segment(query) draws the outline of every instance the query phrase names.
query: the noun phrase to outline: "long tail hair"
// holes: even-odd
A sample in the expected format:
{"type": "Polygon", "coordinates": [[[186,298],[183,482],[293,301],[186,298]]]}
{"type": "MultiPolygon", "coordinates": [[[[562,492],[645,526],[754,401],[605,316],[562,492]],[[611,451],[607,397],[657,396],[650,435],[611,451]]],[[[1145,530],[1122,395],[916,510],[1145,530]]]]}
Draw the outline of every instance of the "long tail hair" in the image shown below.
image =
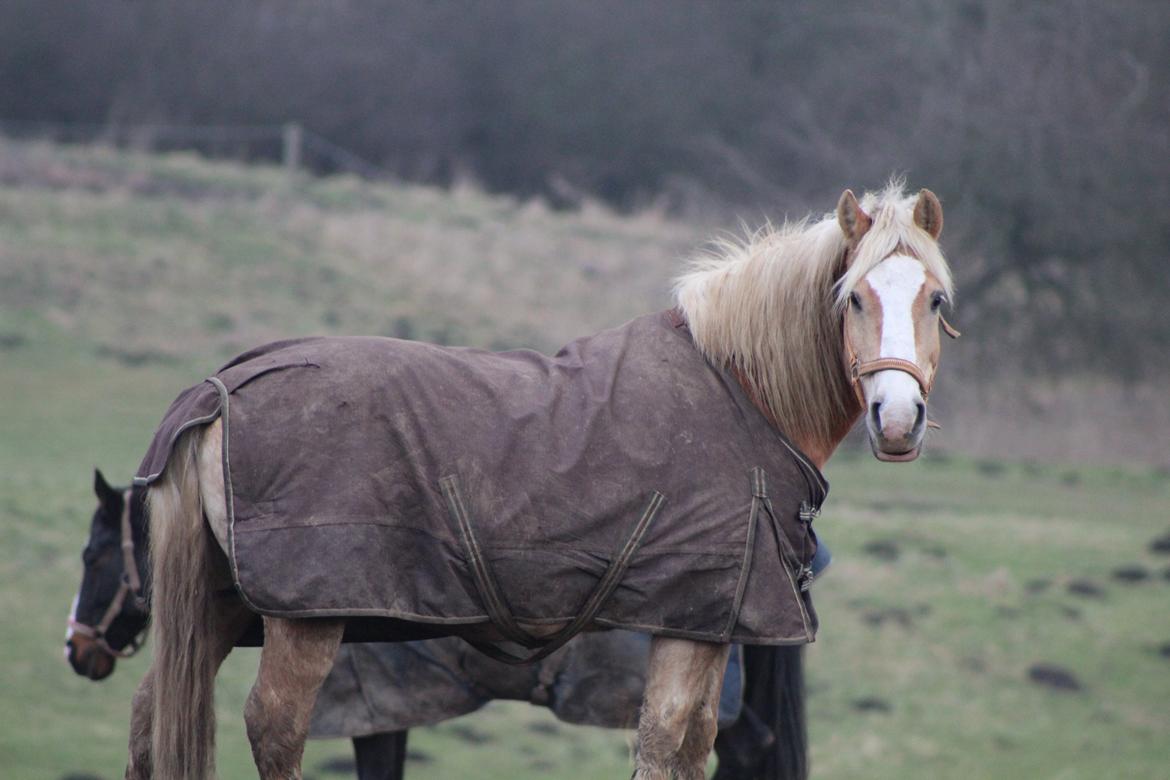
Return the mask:
{"type": "Polygon", "coordinates": [[[211,556],[213,540],[203,521],[195,454],[202,438],[200,429],[192,429],[175,444],[165,473],[148,493],[151,532],[153,635],[154,643],[153,673],[152,765],[155,780],[184,780],[210,778],[214,771],[214,680],[216,668],[212,650],[215,626],[212,611],[211,556]]]}

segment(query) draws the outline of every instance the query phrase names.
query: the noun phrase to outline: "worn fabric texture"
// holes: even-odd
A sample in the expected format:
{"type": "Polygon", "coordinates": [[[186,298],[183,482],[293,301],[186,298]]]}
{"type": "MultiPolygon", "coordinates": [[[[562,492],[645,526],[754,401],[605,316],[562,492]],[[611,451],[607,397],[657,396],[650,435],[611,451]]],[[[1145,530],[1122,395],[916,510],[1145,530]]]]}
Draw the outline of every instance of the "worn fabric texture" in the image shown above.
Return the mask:
{"type": "Polygon", "coordinates": [[[135,480],[147,485],[162,472],[175,439],[184,429],[223,417],[229,517],[227,553],[241,597],[260,614],[288,617],[338,616],[387,618],[427,627],[425,634],[406,633],[392,620],[381,638],[403,639],[480,630],[503,610],[525,625],[562,624],[578,615],[615,558],[629,561],[591,625],[709,641],[772,644],[812,642],[817,623],[803,585],[816,545],[807,509],[820,507],[828,488],[822,477],[758,411],[731,377],[704,360],[675,312],[661,312],[570,343],[552,358],[532,351],[492,352],[381,338],[321,338],[273,343],[242,355],[174,401],[158,430],[135,480]]]}
{"type": "MultiPolygon", "coordinates": [[[[501,699],[525,701],[548,708],[563,722],[613,728],[635,728],[644,689],[650,636],[623,631],[582,634],[556,653],[534,664],[516,667],[490,659],[457,638],[391,643],[355,643],[343,645],[318,695],[312,717],[310,735],[319,738],[363,736],[435,724],[479,709],[489,701],[501,699]]],[[[719,726],[728,726],[740,716],[744,680],[741,647],[735,646],[730,656],[719,705],[719,726]]]]}

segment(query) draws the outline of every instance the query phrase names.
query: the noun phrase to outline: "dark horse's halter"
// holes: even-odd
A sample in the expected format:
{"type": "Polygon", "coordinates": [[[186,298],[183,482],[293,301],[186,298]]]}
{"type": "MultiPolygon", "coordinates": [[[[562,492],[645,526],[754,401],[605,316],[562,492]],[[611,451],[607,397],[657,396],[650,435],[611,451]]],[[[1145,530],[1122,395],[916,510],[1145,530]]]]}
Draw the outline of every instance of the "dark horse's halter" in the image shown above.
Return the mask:
{"type": "Polygon", "coordinates": [[[75,633],[91,638],[105,652],[116,657],[127,658],[137,653],[144,641],[145,629],[136,636],[122,649],[116,649],[109,645],[105,637],[106,633],[121,611],[127,597],[131,596],[136,607],[143,611],[148,607],[142,591],[142,583],[137,569],[131,522],[131,507],[132,491],[128,488],[123,494],[124,504],[120,522],[121,544],[123,559],[123,569],[118,590],[103,616],[96,626],[90,626],[79,622],[70,616],[69,625],[75,633]]]}

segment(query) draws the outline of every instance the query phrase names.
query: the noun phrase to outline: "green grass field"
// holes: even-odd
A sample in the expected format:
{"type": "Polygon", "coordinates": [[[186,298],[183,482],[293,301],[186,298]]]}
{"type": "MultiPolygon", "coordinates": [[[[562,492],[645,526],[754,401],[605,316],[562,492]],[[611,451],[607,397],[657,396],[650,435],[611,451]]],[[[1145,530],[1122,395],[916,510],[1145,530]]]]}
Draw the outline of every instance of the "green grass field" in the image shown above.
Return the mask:
{"type": "MultiPolygon", "coordinates": [[[[0,184],[0,748],[0,778],[121,777],[130,695],[148,660],[125,660],[103,684],[80,679],[61,659],[66,612],[80,576],[80,554],[93,504],[90,473],[96,464],[115,482],[126,482],[167,403],[231,352],[267,338],[313,332],[387,333],[487,345],[529,343],[543,347],[657,305],[673,259],[695,240],[694,233],[660,218],[621,219],[600,211],[571,216],[477,193],[373,186],[350,181],[288,182],[272,171],[100,151],[23,146],[3,149],[0,184]],[[555,258],[558,274],[536,262],[555,258]]],[[[1150,541],[1170,532],[1170,474],[1143,467],[1069,466],[966,458],[934,448],[917,464],[890,467],[848,449],[829,466],[832,495],[817,526],[834,550],[835,564],[815,588],[822,629],[808,655],[813,776],[828,778],[1165,778],[1170,757],[1170,556],[1153,552],[1150,541]],[[1076,690],[1032,680],[1037,664],[1066,671],[1076,690]]],[[[558,724],[539,708],[510,702],[412,735],[409,775],[416,778],[612,778],[629,774],[629,734],[558,724]]],[[[242,649],[230,658],[218,684],[220,776],[254,777],[240,713],[258,653],[242,649]]],[[[324,778],[350,754],[347,742],[312,742],[305,761],[306,776],[324,778]]]]}

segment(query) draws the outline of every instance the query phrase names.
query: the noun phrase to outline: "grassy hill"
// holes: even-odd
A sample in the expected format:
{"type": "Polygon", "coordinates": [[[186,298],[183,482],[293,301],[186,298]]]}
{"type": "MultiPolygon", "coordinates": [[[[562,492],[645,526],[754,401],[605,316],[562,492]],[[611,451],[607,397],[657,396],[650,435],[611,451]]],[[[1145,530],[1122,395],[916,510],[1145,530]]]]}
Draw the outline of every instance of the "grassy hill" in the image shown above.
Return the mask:
{"type": "Polygon", "coordinates": [[[635,219],[618,218],[597,206],[573,215],[550,212],[539,200],[525,203],[464,188],[448,192],[417,186],[375,186],[350,178],[290,179],[280,170],[208,162],[186,154],[155,157],[108,150],[8,143],[0,148],[0,298],[8,331],[20,331],[10,318],[45,316],[64,333],[125,362],[170,362],[233,353],[264,339],[314,332],[380,334],[488,346],[523,345],[552,348],[571,338],[666,304],[669,278],[680,255],[690,251],[702,236],[688,227],[649,215],[635,219]]]}
{"type": "MultiPolygon", "coordinates": [[[[0,777],[9,778],[119,777],[122,771],[129,697],[147,659],[123,661],[111,679],[98,685],[76,677],[60,658],[65,615],[80,575],[79,555],[92,508],[91,469],[97,464],[115,481],[127,480],[163,410],[177,392],[247,345],[277,337],[315,333],[377,333],[490,346],[529,345],[546,348],[666,303],[666,280],[702,231],[652,215],[621,219],[598,208],[571,215],[474,191],[366,184],[355,180],[289,180],[278,170],[95,149],[3,144],[0,151],[0,606],[0,777]]],[[[816,587],[823,631],[809,653],[811,730],[816,777],[1031,778],[1163,777],[1170,758],[1170,558],[1150,545],[1170,531],[1170,474],[1160,469],[1049,465],[943,455],[936,446],[917,465],[887,466],[846,450],[828,469],[834,492],[818,527],[835,552],[835,566],[816,587]]],[[[410,771],[414,778],[603,778],[628,773],[628,734],[558,725],[542,710],[521,704],[495,704],[469,718],[414,733],[410,771]]],[[[230,657],[219,683],[221,777],[253,777],[240,713],[258,655],[243,649],[230,657]]],[[[305,771],[320,780],[349,753],[345,742],[313,743],[305,771]]]]}

